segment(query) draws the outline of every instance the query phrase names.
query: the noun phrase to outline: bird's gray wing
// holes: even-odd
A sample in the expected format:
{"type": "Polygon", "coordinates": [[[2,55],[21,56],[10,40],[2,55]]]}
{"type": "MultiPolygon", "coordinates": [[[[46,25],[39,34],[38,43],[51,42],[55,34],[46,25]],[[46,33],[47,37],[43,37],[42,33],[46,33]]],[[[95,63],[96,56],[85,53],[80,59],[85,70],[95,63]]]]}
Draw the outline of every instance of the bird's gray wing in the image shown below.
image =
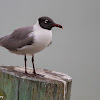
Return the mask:
{"type": "Polygon", "coordinates": [[[0,39],[0,45],[12,51],[14,51],[18,49],[19,48],[21,48],[27,45],[32,45],[30,44],[34,43],[34,37],[30,37],[28,36],[32,31],[33,33],[33,26],[26,26],[28,27],[24,27],[14,30],[14,32],[10,35],[5,36],[0,39]]]}

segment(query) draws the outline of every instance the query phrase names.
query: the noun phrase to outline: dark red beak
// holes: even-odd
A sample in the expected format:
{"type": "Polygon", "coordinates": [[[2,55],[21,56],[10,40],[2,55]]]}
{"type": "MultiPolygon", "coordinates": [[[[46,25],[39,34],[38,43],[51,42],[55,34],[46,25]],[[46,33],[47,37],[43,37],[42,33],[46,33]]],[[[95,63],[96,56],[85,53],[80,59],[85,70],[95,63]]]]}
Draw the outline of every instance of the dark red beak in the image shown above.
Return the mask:
{"type": "Polygon", "coordinates": [[[53,27],[58,27],[63,29],[63,27],[62,26],[58,24],[54,24],[53,27]]]}

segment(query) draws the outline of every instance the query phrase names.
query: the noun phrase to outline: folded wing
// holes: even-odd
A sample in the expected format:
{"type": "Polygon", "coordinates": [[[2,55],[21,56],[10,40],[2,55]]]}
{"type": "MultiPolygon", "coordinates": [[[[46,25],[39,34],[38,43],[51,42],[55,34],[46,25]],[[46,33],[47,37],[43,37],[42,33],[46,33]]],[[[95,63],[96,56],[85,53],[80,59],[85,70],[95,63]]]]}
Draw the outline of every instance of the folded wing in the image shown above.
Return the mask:
{"type": "Polygon", "coordinates": [[[35,31],[33,31],[33,26],[26,26],[28,27],[24,27],[14,30],[14,32],[10,35],[5,36],[1,38],[0,39],[0,45],[8,49],[9,50],[14,51],[18,49],[19,48],[21,48],[27,45],[32,45],[30,44],[34,43],[34,36],[30,37],[29,36],[30,33],[35,31]]]}

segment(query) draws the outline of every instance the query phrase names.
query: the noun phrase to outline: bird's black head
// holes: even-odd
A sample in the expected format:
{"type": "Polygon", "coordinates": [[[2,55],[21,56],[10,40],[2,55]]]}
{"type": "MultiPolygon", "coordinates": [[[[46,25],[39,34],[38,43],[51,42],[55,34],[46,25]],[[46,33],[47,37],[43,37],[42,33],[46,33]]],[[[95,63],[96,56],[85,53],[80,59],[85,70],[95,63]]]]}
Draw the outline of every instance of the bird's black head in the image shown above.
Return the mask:
{"type": "Polygon", "coordinates": [[[37,20],[39,21],[39,25],[43,28],[49,30],[50,30],[54,27],[64,28],[60,25],[55,23],[51,18],[47,17],[41,17],[37,20]]]}

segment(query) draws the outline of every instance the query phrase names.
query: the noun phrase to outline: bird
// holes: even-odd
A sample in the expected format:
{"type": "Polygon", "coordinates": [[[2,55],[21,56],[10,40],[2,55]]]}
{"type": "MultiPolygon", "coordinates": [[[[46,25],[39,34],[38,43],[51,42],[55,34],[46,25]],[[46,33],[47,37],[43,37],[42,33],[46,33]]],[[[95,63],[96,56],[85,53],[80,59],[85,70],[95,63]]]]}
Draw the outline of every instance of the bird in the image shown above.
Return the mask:
{"type": "Polygon", "coordinates": [[[34,54],[35,54],[41,51],[50,45],[52,41],[52,28],[54,27],[63,28],[60,24],[56,24],[51,18],[46,16],[41,16],[43,17],[38,18],[35,25],[22,27],[14,30],[13,33],[9,34],[11,35],[5,35],[7,36],[0,37],[0,46],[1,46],[7,49],[12,53],[14,53],[18,55],[24,55],[25,68],[25,72],[23,73],[28,74],[30,74],[27,71],[26,65],[27,59],[26,57],[27,55],[32,56],[33,73],[33,75],[36,75],[37,74],[35,70],[34,61],[34,54]]]}

